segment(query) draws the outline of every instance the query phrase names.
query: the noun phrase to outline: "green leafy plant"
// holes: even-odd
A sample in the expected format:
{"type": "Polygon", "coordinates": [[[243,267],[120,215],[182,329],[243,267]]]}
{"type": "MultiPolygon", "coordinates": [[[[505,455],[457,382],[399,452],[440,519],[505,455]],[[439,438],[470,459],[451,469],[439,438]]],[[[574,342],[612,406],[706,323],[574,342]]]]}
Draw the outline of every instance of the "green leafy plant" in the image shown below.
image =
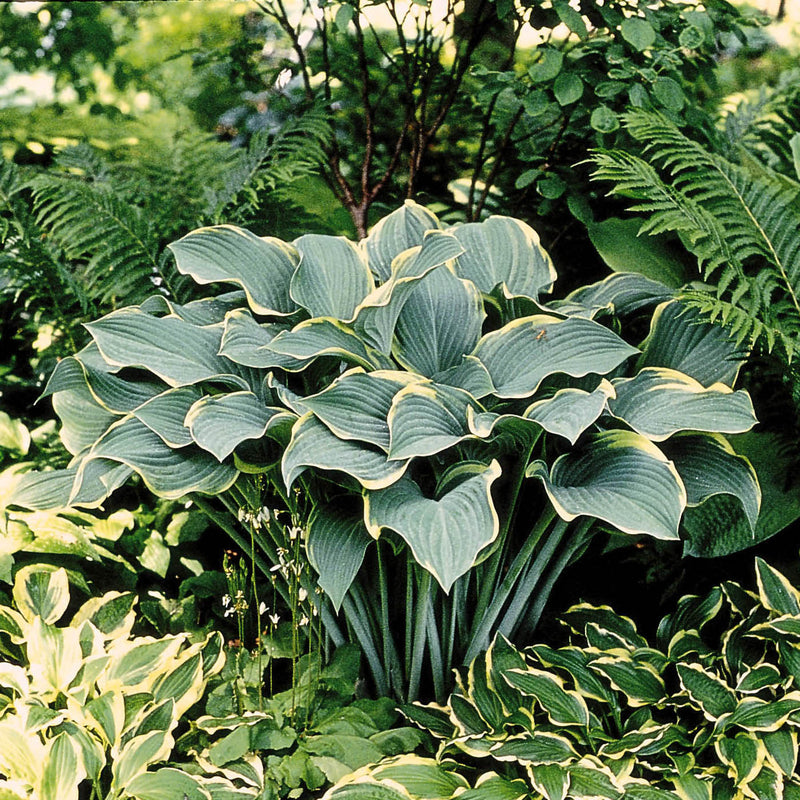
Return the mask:
{"type": "Polygon", "coordinates": [[[33,564],[17,571],[13,594],[16,608],[0,606],[0,649],[4,659],[0,666],[0,793],[11,800],[35,797],[45,800],[76,800],[80,796],[150,800],[157,797],[187,797],[197,800],[241,795],[226,777],[194,775],[176,766],[151,767],[169,760],[180,720],[203,696],[208,679],[221,670],[225,659],[222,637],[216,633],[192,643],[185,634],[159,638],[131,636],[136,598],[130,593],[111,592],[89,600],[62,623],[71,601],[66,570],[33,564]]]}
{"type": "Polygon", "coordinates": [[[406,715],[442,740],[436,760],[407,755],[361,769],[325,794],[328,800],[355,798],[441,798],[553,800],[596,798],[642,800],[721,798],[790,799],[800,796],[800,774],[797,770],[800,662],[800,595],[785,577],[761,560],[756,558],[757,594],[727,582],[705,597],[685,596],[659,626],[656,646],[650,646],[631,621],[606,606],[575,605],[563,616],[571,636],[567,646],[535,645],[520,651],[500,637],[459,676],[459,685],[446,706],[416,704],[406,708],[406,715]]]}
{"type": "MultiPolygon", "coordinates": [[[[748,430],[756,422],[747,393],[731,389],[739,367],[733,342],[713,326],[693,323],[664,286],[637,276],[616,276],[545,306],[538,297],[555,279],[554,267],[529,226],[504,216],[445,230],[425,208],[410,202],[378,224],[362,244],[330,236],[306,235],[290,244],[228,225],[201,229],[171,245],[178,269],[201,283],[232,283],[240,289],[180,306],[161,295],[88,324],[93,343],[58,364],[46,390],[62,420],[61,439],[75,457],[68,469],[22,475],[13,502],[36,508],[96,505],[136,472],[155,493],[173,499],[190,494],[267,577],[291,545],[279,514],[289,513],[326,595],[318,607],[326,631],[337,646],[346,639],[341,623],[363,649],[378,691],[415,698],[427,662],[435,694],[443,697],[451,667],[486,647],[496,629],[508,635],[535,627],[557,575],[586,547],[592,533],[609,525],[626,533],[678,540],[681,523],[704,518],[704,501],[729,494],[731,514],[742,517],[748,543],[759,514],[760,491],[752,468],[723,436],[748,430]],[[641,350],[614,332],[626,326],[641,350]],[[399,589],[405,603],[392,603],[391,593],[399,589]]],[[[313,580],[305,573],[303,589],[316,603],[313,580]]]]}

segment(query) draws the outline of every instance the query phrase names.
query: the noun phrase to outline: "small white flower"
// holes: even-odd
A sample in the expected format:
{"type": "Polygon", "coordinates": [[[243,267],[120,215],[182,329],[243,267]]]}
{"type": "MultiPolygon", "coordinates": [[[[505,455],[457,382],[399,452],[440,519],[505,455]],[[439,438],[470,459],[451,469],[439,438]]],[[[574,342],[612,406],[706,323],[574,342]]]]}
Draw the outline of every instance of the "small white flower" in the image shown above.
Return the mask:
{"type": "Polygon", "coordinates": [[[231,603],[231,598],[229,594],[224,594],[221,601],[224,608],[227,608],[231,603]]]}
{"type": "Polygon", "coordinates": [[[299,626],[302,627],[307,626],[309,622],[309,617],[305,614],[303,614],[299,622],[299,626]]]}
{"type": "Polygon", "coordinates": [[[307,598],[308,597],[308,593],[306,589],[301,587],[298,592],[298,598],[300,602],[304,602],[307,598]]]}
{"type": "Polygon", "coordinates": [[[277,626],[280,620],[280,616],[276,613],[272,613],[274,614],[270,614],[268,618],[273,626],[277,626]]]}
{"type": "Polygon", "coordinates": [[[264,602],[261,602],[259,606],[259,615],[263,615],[267,613],[268,608],[264,602]]]}

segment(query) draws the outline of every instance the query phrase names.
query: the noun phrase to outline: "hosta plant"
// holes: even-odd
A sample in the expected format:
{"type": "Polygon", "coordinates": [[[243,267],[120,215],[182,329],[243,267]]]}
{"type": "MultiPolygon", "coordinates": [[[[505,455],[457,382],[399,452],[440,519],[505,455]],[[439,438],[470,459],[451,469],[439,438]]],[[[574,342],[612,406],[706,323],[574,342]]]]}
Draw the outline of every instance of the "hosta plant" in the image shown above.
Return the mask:
{"type": "Polygon", "coordinates": [[[416,704],[406,714],[442,740],[437,759],[403,756],[361,769],[328,792],[326,800],[365,798],[391,800],[468,798],[472,800],[623,800],[775,800],[800,798],[800,775],[797,768],[800,709],[800,594],[784,576],[757,558],[757,594],[727,582],[704,597],[682,597],[675,612],[661,621],[655,646],[649,645],[630,619],[605,606],[576,605],[564,614],[571,641],[563,647],[535,645],[520,652],[500,637],[459,676],[458,687],[445,706],[416,704]]]}
{"type": "Polygon", "coordinates": [[[26,566],[16,573],[13,592],[14,607],[0,606],[0,796],[6,800],[78,800],[79,796],[107,800],[185,797],[194,800],[253,796],[240,793],[225,775],[192,774],[178,766],[165,766],[173,751],[175,733],[184,714],[202,698],[208,679],[222,668],[225,657],[221,635],[214,634],[192,643],[185,634],[155,638],[130,636],[135,619],[135,595],[115,591],[92,599],[73,612],[66,570],[44,566],[26,566]]]}
{"type": "Polygon", "coordinates": [[[325,595],[319,612],[335,644],[351,636],[362,646],[378,691],[416,697],[426,664],[435,694],[443,699],[452,666],[472,659],[498,630],[507,635],[535,625],[553,582],[599,527],[678,540],[682,521],[703,514],[706,499],[724,494],[752,528],[759,514],[760,493],[755,473],[724,436],[749,430],[755,421],[749,395],[731,388],[738,370],[737,353],[725,334],[683,312],[666,287],[635,275],[615,275],[560,302],[542,303],[557,275],[534,230],[507,216],[445,229],[430,211],[410,202],[383,219],[362,242],[308,234],[288,243],[227,225],[200,229],[170,245],[179,271],[221,291],[183,306],[160,294],[87,325],[92,344],[59,363],[46,388],[62,421],[62,442],[75,455],[69,469],[23,476],[14,502],[36,508],[98,504],[136,472],[157,495],[174,498],[192,494],[267,575],[289,546],[286,530],[301,537],[325,595]],[[292,525],[279,524],[280,514],[291,514],[292,525]]]}

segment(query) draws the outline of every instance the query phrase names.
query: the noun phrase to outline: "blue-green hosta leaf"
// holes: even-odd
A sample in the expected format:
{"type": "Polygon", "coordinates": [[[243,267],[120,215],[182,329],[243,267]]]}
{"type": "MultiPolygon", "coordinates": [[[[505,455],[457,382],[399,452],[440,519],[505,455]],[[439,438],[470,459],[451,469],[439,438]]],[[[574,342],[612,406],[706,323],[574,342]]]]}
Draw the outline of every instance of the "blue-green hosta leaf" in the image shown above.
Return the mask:
{"type": "Polygon", "coordinates": [[[614,388],[609,381],[603,378],[597,388],[590,392],[575,388],[560,389],[553,397],[535,402],[525,410],[524,417],[534,421],[543,427],[547,432],[566,437],[573,445],[582,433],[596,421],[606,407],[607,401],[615,396],[614,388]]]}
{"type": "Polygon", "coordinates": [[[351,320],[359,304],[374,289],[375,283],[367,264],[363,249],[347,238],[316,234],[307,234],[292,242],[300,254],[300,262],[291,281],[291,295],[295,302],[307,310],[311,317],[331,317],[342,320],[351,320]]]}
{"type": "Polygon", "coordinates": [[[369,370],[380,369],[391,369],[393,365],[386,357],[366,344],[355,331],[340,321],[330,318],[318,318],[303,321],[289,331],[282,332],[269,343],[268,349],[275,353],[301,360],[308,360],[325,355],[335,356],[369,370]]]}
{"type": "MultiPolygon", "coordinates": [[[[601,281],[579,288],[568,295],[565,299],[566,304],[575,303],[589,308],[611,306],[617,315],[626,316],[643,308],[665,302],[672,298],[674,292],[663,284],[635,273],[615,273],[601,281]]],[[[553,302],[551,306],[559,310],[562,306],[559,302],[553,302]]]]}
{"type": "Polygon", "coordinates": [[[294,372],[302,370],[310,363],[310,359],[298,359],[278,354],[267,348],[273,339],[281,332],[289,330],[285,324],[275,323],[259,324],[248,310],[241,309],[232,312],[225,317],[223,334],[219,354],[238,364],[257,369],[276,367],[294,372]]]}
{"type": "Polygon", "coordinates": [[[190,275],[198,283],[228,282],[241,286],[253,311],[263,315],[289,315],[298,309],[290,294],[290,283],[300,257],[293,246],[272,237],[261,238],[246,230],[230,225],[197,229],[168,246],[174,255],[179,272],[190,275]]]}
{"type": "Polygon", "coordinates": [[[238,472],[228,464],[218,462],[214,456],[199,449],[185,448],[176,452],[143,423],[134,418],[128,418],[112,426],[85,457],[79,469],[78,480],[82,478],[81,473],[90,467],[92,461],[97,459],[119,462],[139,473],[149,488],[158,495],[170,499],[178,499],[192,492],[217,494],[228,488],[236,478],[238,472]]]}
{"type": "Polygon", "coordinates": [[[385,451],[389,450],[390,434],[388,418],[393,398],[403,388],[422,379],[402,371],[382,370],[366,373],[362,368],[356,367],[343,374],[322,392],[302,399],[305,408],[312,411],[335,434],[342,439],[362,441],[376,445],[385,451]]]}
{"type": "Polygon", "coordinates": [[[203,396],[200,390],[192,386],[188,386],[168,390],[158,395],[145,403],[135,410],[133,415],[159,436],[170,448],[179,448],[184,447],[192,443],[192,435],[185,423],[186,416],[191,406],[203,396]]]}
{"type": "Polygon", "coordinates": [[[196,327],[177,317],[152,317],[133,306],[113,312],[86,326],[106,361],[117,367],[141,367],[150,371],[172,387],[191,385],[208,379],[225,380],[248,389],[247,381],[238,375],[239,370],[235,364],[218,354],[222,335],[222,326],[196,327]]]}
{"type": "Polygon", "coordinates": [[[537,300],[540,292],[549,292],[556,277],[556,273],[550,257],[541,246],[537,233],[524,222],[509,217],[492,216],[480,223],[471,223],[455,227],[452,232],[462,244],[465,252],[458,259],[456,268],[457,274],[472,281],[484,294],[489,294],[500,285],[506,298],[519,296],[537,300]]]}
{"type": "Polygon", "coordinates": [[[396,258],[390,279],[370,293],[357,308],[353,326],[368,344],[387,355],[391,352],[397,319],[407,299],[414,291],[416,282],[437,267],[449,263],[462,252],[461,246],[452,234],[436,230],[426,233],[420,245],[404,252],[396,258]]]}
{"type": "Polygon", "coordinates": [[[284,452],[282,463],[282,474],[286,486],[290,488],[298,476],[311,466],[318,469],[340,471],[352,476],[368,489],[378,489],[389,486],[399,479],[406,470],[408,462],[388,461],[385,453],[368,444],[340,439],[310,412],[298,420],[293,429],[291,441],[284,452]]]}
{"type": "Polygon", "coordinates": [[[536,698],[552,723],[561,726],[575,726],[586,727],[589,723],[589,711],[585,701],[579,693],[565,688],[563,680],[555,674],[533,668],[509,670],[504,677],[509,684],[524,694],[536,698]]]}
{"type": "Polygon", "coordinates": [[[490,394],[494,393],[495,389],[488,371],[479,359],[471,355],[467,355],[462,358],[461,362],[452,367],[433,375],[432,379],[435,383],[444,384],[462,389],[478,400],[490,394]]]}
{"type": "Polygon", "coordinates": [[[53,397],[53,407],[62,424],[59,434],[64,447],[74,455],[91,446],[115,422],[122,416],[110,412],[97,403],[85,382],[82,387],[77,385],[72,388],[57,392],[53,397]]]}
{"type": "Polygon", "coordinates": [[[761,504],[761,491],[755,471],[749,461],[736,453],[724,437],[716,435],[688,435],[675,435],[662,445],[663,452],[674,464],[687,490],[687,506],[697,506],[713,495],[728,494],[738,498],[750,524],[751,529],[755,528],[761,504]]]}
{"type": "Polygon", "coordinates": [[[473,397],[463,390],[448,386],[429,383],[414,383],[399,391],[394,398],[388,418],[391,441],[388,457],[393,460],[432,455],[445,449],[472,435],[467,424],[467,411],[470,407],[477,414],[482,408],[473,397]]]}
{"type": "Polygon", "coordinates": [[[783,575],[760,558],[756,558],[756,570],[759,593],[762,603],[768,608],[780,614],[789,614],[796,615],[800,614],[800,593],[783,575]]]}
{"type": "Polygon", "coordinates": [[[282,409],[266,406],[253,392],[236,392],[227,394],[204,397],[194,404],[185,416],[185,423],[190,431],[192,439],[201,447],[215,456],[219,461],[223,461],[242,442],[249,439],[261,439],[272,426],[291,424],[297,419],[295,415],[282,409]]]}
{"type": "Polygon", "coordinates": [[[638,365],[639,368],[653,366],[670,368],[691,376],[706,387],[719,382],[732,386],[747,353],[738,348],[725,327],[705,322],[697,310],[686,307],[677,301],[669,301],[659,306],[652,317],[649,335],[642,345],[643,352],[638,365]]]}
{"type": "Polygon", "coordinates": [[[364,242],[370,270],[383,281],[388,280],[391,274],[393,259],[407,249],[421,245],[426,231],[440,229],[441,225],[434,214],[415,202],[407,200],[404,205],[379,221],[371,230],[364,242]]]}
{"type": "Polygon", "coordinates": [[[743,390],[734,391],[721,382],[706,388],[694,378],[669,368],[645,367],[634,378],[615,379],[616,398],[609,400],[608,405],[611,414],[625,422],[637,432],[654,441],[663,441],[677,432],[689,430],[729,433],[742,433],[753,427],[757,422],[749,395],[743,390]]]}
{"type": "Polygon", "coordinates": [[[568,739],[557,734],[543,731],[532,732],[508,737],[502,740],[498,746],[492,748],[491,753],[492,757],[502,761],[517,761],[528,764],[539,765],[561,764],[565,765],[577,760],[578,754],[568,739]]]}
{"type": "Polygon", "coordinates": [[[527,468],[526,475],[541,477],[551,501],[562,518],[570,520],[580,515],[594,516],[613,525],[625,533],[650,535],[662,539],[677,539],[679,522],[686,503],[686,491],[674,466],[655,445],[640,435],[625,431],[607,431],[596,435],[579,451],[573,451],[558,458],[549,473],[543,462],[534,462],[527,468]]]}
{"type": "Polygon", "coordinates": [[[384,527],[395,531],[408,543],[417,562],[435,577],[446,593],[450,591],[453,582],[472,567],[479,552],[494,540],[499,530],[499,522],[490,493],[491,484],[502,474],[499,464],[495,460],[480,473],[469,478],[436,501],[424,497],[418,485],[409,478],[404,478],[393,485],[381,490],[368,492],[365,496],[365,520],[370,534],[377,539],[384,527]]]}
{"type": "Polygon", "coordinates": [[[399,362],[408,369],[429,377],[461,364],[464,356],[472,352],[480,338],[485,314],[480,293],[472,282],[459,279],[447,267],[441,266],[432,270],[419,280],[405,302],[397,320],[393,353],[399,362]]]}
{"type": "Polygon", "coordinates": [[[78,461],[79,465],[68,503],[71,506],[96,507],[133,475],[133,470],[129,465],[105,458],[89,458],[90,451],[78,461]]]}
{"type": "Polygon", "coordinates": [[[362,564],[367,547],[372,540],[365,527],[363,513],[349,515],[317,505],[308,522],[308,532],[306,547],[310,563],[319,575],[319,584],[338,612],[345,595],[362,564]]]}
{"type": "Polygon", "coordinates": [[[560,319],[554,316],[541,314],[514,320],[502,328],[485,335],[478,343],[474,353],[486,366],[499,397],[507,398],[526,397],[534,393],[543,379],[551,374],[564,373],[576,378],[591,374],[606,374],[638,351],[602,325],[587,319],[577,318],[560,319]]]}

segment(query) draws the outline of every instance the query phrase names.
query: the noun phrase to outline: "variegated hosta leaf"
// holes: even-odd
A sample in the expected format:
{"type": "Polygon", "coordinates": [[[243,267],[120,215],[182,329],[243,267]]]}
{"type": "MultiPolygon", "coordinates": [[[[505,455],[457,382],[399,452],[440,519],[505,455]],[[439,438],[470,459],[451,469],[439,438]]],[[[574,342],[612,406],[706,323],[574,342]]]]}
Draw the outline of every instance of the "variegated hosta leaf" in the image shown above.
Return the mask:
{"type": "Polygon", "coordinates": [[[278,323],[259,324],[248,310],[238,309],[227,315],[224,322],[224,330],[220,346],[220,355],[225,356],[235,363],[258,369],[276,367],[293,372],[303,370],[308,364],[310,359],[300,359],[278,354],[267,347],[279,333],[290,329],[284,324],[278,323]]]}
{"type": "Polygon", "coordinates": [[[311,317],[331,317],[342,320],[351,320],[359,304],[374,288],[375,284],[362,250],[357,244],[345,238],[316,234],[307,234],[292,242],[300,255],[300,262],[291,281],[291,295],[295,302],[307,310],[311,317]]]}
{"type": "Polygon", "coordinates": [[[426,382],[410,384],[395,395],[388,418],[390,438],[389,458],[393,460],[432,455],[455,444],[471,435],[467,423],[467,410],[471,408],[477,414],[483,409],[467,392],[460,389],[426,382]]]}
{"type": "Polygon", "coordinates": [[[636,663],[632,660],[623,658],[604,657],[593,660],[590,665],[591,669],[605,676],[614,689],[623,693],[631,707],[637,707],[653,705],[664,699],[667,693],[664,683],[660,676],[652,666],[646,663],[636,663]]]}
{"type": "Polygon", "coordinates": [[[459,275],[470,280],[485,294],[490,294],[496,287],[501,286],[506,297],[526,297],[536,301],[541,292],[549,292],[557,276],[551,258],[541,246],[538,234],[524,222],[509,217],[492,216],[482,222],[462,225],[453,229],[454,234],[464,247],[464,253],[458,258],[456,270],[459,275]]]}
{"type": "Polygon", "coordinates": [[[749,461],[736,453],[724,437],[713,435],[675,435],[661,446],[664,453],[674,464],[687,490],[687,506],[697,506],[713,495],[729,494],[739,499],[752,529],[754,529],[758,518],[761,502],[761,491],[755,471],[749,461]]]}
{"type": "Polygon", "coordinates": [[[599,798],[606,800],[618,800],[623,790],[622,784],[616,777],[610,768],[588,755],[578,763],[567,767],[570,779],[570,793],[576,798],[585,798],[585,800],[595,800],[599,798]]]}
{"type": "Polygon", "coordinates": [[[211,453],[221,462],[242,442],[251,439],[261,439],[274,425],[292,425],[297,416],[280,408],[265,406],[253,392],[237,392],[227,394],[207,396],[202,398],[191,407],[185,417],[185,424],[190,432],[193,440],[201,447],[211,453]]]}
{"type": "Polygon", "coordinates": [[[480,293],[472,282],[459,279],[445,265],[432,270],[419,280],[405,302],[397,320],[393,352],[397,360],[406,368],[429,377],[461,364],[463,357],[472,352],[480,337],[485,314],[480,293]]]}
{"type": "Polygon", "coordinates": [[[310,412],[298,420],[293,429],[291,441],[284,452],[282,463],[282,474],[286,487],[290,488],[298,476],[311,466],[318,469],[340,471],[352,476],[368,489],[378,489],[389,486],[399,479],[406,470],[408,462],[388,461],[385,453],[369,444],[340,439],[310,412]]]}
{"type": "Polygon", "coordinates": [[[391,274],[393,259],[405,250],[421,245],[426,231],[440,229],[441,225],[434,214],[411,200],[406,200],[403,206],[380,220],[371,230],[364,242],[370,269],[383,281],[388,280],[391,274]]]}
{"type": "Polygon", "coordinates": [[[390,279],[370,293],[358,307],[353,327],[370,346],[387,355],[391,352],[397,320],[407,299],[414,291],[416,282],[437,267],[449,263],[462,252],[461,246],[452,234],[436,230],[426,233],[420,245],[404,252],[395,260],[390,279]]]}
{"type": "Polygon", "coordinates": [[[757,423],[749,395],[744,391],[734,391],[724,384],[718,383],[706,388],[692,377],[668,368],[645,367],[635,377],[615,380],[616,397],[608,402],[610,413],[623,421],[636,431],[654,441],[662,441],[679,431],[693,430],[726,433],[743,433],[757,423]]]}
{"type": "Polygon", "coordinates": [[[575,318],[562,319],[542,314],[514,320],[499,330],[486,334],[479,342],[473,354],[483,362],[491,376],[497,396],[505,398],[526,397],[534,393],[543,379],[551,374],[562,373],[577,377],[593,374],[605,375],[638,351],[602,325],[587,319],[575,318]]]}
{"type": "Polygon", "coordinates": [[[662,539],[677,539],[679,522],[686,503],[686,491],[674,466],[650,441],[635,433],[624,431],[608,431],[596,435],[581,449],[559,456],[549,472],[543,462],[534,462],[527,468],[526,475],[541,477],[551,501],[562,518],[570,520],[580,515],[592,516],[604,520],[626,533],[650,535],[662,539]]]}
{"type": "Polygon", "coordinates": [[[445,592],[449,592],[453,582],[472,567],[479,552],[494,540],[499,530],[499,521],[490,493],[491,484],[502,474],[499,464],[495,460],[478,474],[464,481],[436,501],[424,497],[418,485],[408,477],[384,489],[365,494],[365,520],[370,534],[377,539],[384,527],[394,530],[408,543],[417,562],[435,577],[445,592]]]}
{"type": "Polygon", "coordinates": [[[562,680],[556,675],[540,670],[529,668],[524,670],[520,669],[509,670],[504,677],[509,684],[524,694],[536,698],[552,723],[561,726],[573,726],[586,727],[589,723],[589,711],[585,701],[579,693],[566,689],[562,680]]]}
{"type": "Polygon", "coordinates": [[[201,298],[185,304],[179,304],[160,294],[152,295],[140,304],[141,311],[155,316],[174,315],[196,326],[203,326],[214,325],[222,322],[227,314],[238,309],[242,309],[247,306],[246,292],[240,290],[235,290],[210,297],[201,298]]]}
{"type": "MultiPolygon", "coordinates": [[[[393,365],[385,356],[367,345],[350,327],[339,321],[331,318],[318,318],[301,322],[291,330],[282,332],[272,340],[268,346],[268,350],[283,356],[290,356],[295,359],[307,360],[326,355],[332,355],[370,370],[379,369],[391,369],[393,365]]],[[[280,366],[279,363],[266,366],[280,366]]]]}
{"type": "Polygon", "coordinates": [[[562,766],[554,765],[531,766],[529,773],[531,782],[535,790],[548,800],[565,800],[569,786],[569,774],[562,766]]]}
{"type": "Polygon", "coordinates": [[[667,301],[674,295],[674,291],[663,284],[635,273],[615,273],[601,281],[578,289],[570,293],[562,304],[556,301],[550,306],[563,311],[564,305],[577,304],[587,307],[606,307],[610,305],[616,314],[626,316],[643,308],[667,301]]]}
{"type": "Polygon", "coordinates": [[[491,753],[492,757],[502,761],[517,761],[528,764],[538,765],[567,764],[577,759],[578,755],[571,743],[566,737],[543,731],[535,731],[517,736],[508,736],[498,745],[492,748],[491,753]]]}
{"type": "Polygon", "coordinates": [[[184,447],[192,443],[192,435],[185,423],[186,416],[190,408],[203,396],[200,390],[192,386],[188,386],[168,390],[151,399],[135,410],[133,415],[161,438],[165,444],[172,448],[179,448],[184,447]]]}
{"type": "Polygon", "coordinates": [[[762,603],[768,608],[780,614],[787,614],[796,615],[800,614],[800,592],[780,573],[769,565],[762,558],[756,558],[756,570],[759,593],[762,603]]]}
{"type": "Polygon", "coordinates": [[[752,734],[740,733],[734,737],[717,739],[714,744],[715,749],[720,759],[729,769],[729,773],[737,785],[749,783],[760,771],[766,756],[766,749],[763,743],[752,734]]]}
{"type": "Polygon", "coordinates": [[[86,771],[83,764],[83,760],[79,755],[77,744],[68,733],[63,732],[46,742],[45,754],[37,796],[41,800],[78,800],[79,794],[79,784],[86,778],[86,771]]]}
{"type": "Polygon", "coordinates": [[[103,408],[95,399],[85,382],[82,386],[75,384],[72,388],[59,391],[53,395],[53,408],[61,420],[60,439],[67,450],[74,455],[89,447],[115,422],[120,419],[121,415],[110,412],[103,408]]]}
{"type": "Polygon", "coordinates": [[[303,398],[303,403],[340,438],[368,442],[388,451],[390,439],[389,425],[387,420],[393,399],[400,390],[412,383],[423,379],[402,371],[375,371],[367,373],[358,367],[348,371],[335,380],[330,386],[318,394],[303,398]]]}
{"type": "Polygon", "coordinates": [[[80,466],[77,481],[79,486],[83,477],[81,473],[90,468],[93,460],[109,460],[123,464],[139,473],[149,488],[160,496],[171,499],[178,499],[192,492],[216,494],[228,488],[236,478],[237,472],[231,465],[219,462],[214,456],[199,449],[188,448],[177,451],[166,445],[159,436],[137,419],[128,418],[111,427],[84,458],[80,466]]]}
{"type": "Polygon", "coordinates": [[[479,359],[471,355],[465,355],[459,363],[443,371],[434,374],[431,378],[434,382],[460,388],[469,393],[478,400],[494,392],[494,388],[488,371],[479,359]]]}
{"type": "Polygon", "coordinates": [[[172,798],[186,798],[186,800],[211,800],[211,793],[203,786],[202,778],[172,767],[162,767],[154,771],[143,771],[136,775],[125,787],[125,793],[140,800],[172,800],[172,798]]]}
{"type": "Polygon", "coordinates": [[[737,346],[724,326],[709,323],[703,319],[698,311],[684,306],[677,301],[670,301],[659,306],[652,317],[649,335],[643,344],[643,352],[638,367],[664,367],[673,369],[693,377],[705,387],[720,382],[732,387],[747,353],[737,346]]]}
{"type": "Polygon", "coordinates": [[[800,708],[800,692],[794,691],[785,694],[780,700],[766,700],[755,697],[746,697],[739,701],[734,711],[724,719],[723,729],[729,729],[735,726],[750,731],[761,731],[770,732],[777,731],[785,725],[788,718],[800,708]]]}
{"type": "Polygon", "coordinates": [[[177,317],[155,317],[144,313],[135,306],[116,311],[86,326],[106,361],[117,367],[140,367],[150,371],[172,387],[191,385],[209,379],[224,380],[239,385],[242,389],[250,388],[245,380],[239,376],[236,365],[218,354],[222,335],[222,326],[198,327],[190,324],[177,317]]]}
{"type": "Polygon", "coordinates": [[[310,563],[319,575],[318,583],[338,612],[345,595],[362,564],[367,547],[372,540],[366,530],[362,513],[348,515],[321,505],[316,507],[309,518],[306,548],[310,563]]]}
{"type": "Polygon", "coordinates": [[[269,237],[261,238],[244,229],[229,224],[195,230],[168,246],[174,255],[179,272],[190,275],[198,283],[228,282],[241,286],[253,311],[263,315],[285,315],[293,313],[297,308],[290,295],[290,283],[299,260],[298,252],[288,243],[269,237]]]}
{"type": "Polygon", "coordinates": [[[609,399],[615,396],[614,388],[609,381],[603,378],[597,388],[590,392],[575,388],[560,389],[553,397],[535,402],[525,410],[524,417],[536,422],[549,432],[566,438],[574,445],[580,435],[594,423],[605,409],[609,399]]]}
{"type": "Polygon", "coordinates": [[[45,623],[51,625],[57,622],[66,611],[70,601],[68,576],[65,569],[42,564],[24,566],[16,573],[13,589],[13,598],[18,609],[29,623],[37,616],[45,623]]]}

